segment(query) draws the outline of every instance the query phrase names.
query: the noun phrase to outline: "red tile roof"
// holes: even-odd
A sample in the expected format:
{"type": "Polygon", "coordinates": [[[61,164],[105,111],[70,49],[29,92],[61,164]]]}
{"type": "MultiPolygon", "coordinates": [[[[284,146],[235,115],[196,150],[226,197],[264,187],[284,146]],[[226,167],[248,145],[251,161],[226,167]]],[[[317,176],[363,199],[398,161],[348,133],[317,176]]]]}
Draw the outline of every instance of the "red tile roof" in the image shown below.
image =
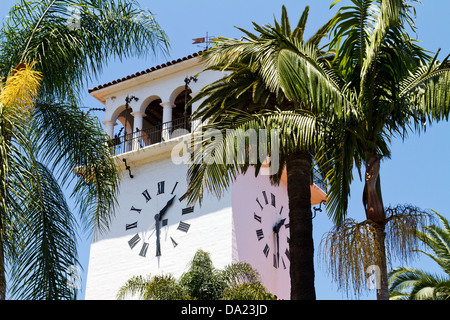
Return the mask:
{"type": "Polygon", "coordinates": [[[198,52],[176,60],[169,61],[160,65],[138,72],[119,79],[114,80],[105,84],[96,86],[96,87],[87,90],[90,93],[110,86],[142,75],[147,74],[160,69],[179,63],[196,57],[202,54],[203,52],[204,51],[200,51],[198,52]]]}

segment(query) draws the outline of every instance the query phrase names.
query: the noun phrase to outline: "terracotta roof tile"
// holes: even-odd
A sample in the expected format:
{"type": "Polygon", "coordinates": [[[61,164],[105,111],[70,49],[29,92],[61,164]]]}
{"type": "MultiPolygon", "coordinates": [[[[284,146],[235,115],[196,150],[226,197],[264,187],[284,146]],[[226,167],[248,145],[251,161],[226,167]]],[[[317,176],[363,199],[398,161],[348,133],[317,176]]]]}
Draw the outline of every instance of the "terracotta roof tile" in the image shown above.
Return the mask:
{"type": "Polygon", "coordinates": [[[89,89],[88,90],[89,93],[102,89],[121,82],[134,78],[139,76],[144,75],[163,68],[194,58],[202,54],[203,52],[204,51],[200,51],[198,52],[176,60],[168,61],[165,63],[147,69],[124,77],[123,78],[114,80],[105,84],[99,85],[93,88],[89,89]]]}

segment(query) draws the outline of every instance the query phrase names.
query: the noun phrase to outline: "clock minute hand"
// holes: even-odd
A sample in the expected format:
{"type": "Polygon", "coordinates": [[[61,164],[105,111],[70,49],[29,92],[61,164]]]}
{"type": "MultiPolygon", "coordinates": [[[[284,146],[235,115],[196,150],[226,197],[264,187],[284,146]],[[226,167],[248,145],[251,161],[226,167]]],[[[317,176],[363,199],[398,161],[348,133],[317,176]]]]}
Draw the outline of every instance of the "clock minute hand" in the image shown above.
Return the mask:
{"type": "Polygon", "coordinates": [[[161,229],[160,222],[161,220],[168,208],[173,202],[176,196],[173,196],[160,211],[159,213],[154,216],[155,220],[156,238],[156,257],[161,256],[160,237],[160,227],[161,229]]]}
{"type": "Polygon", "coordinates": [[[162,218],[167,210],[172,204],[176,196],[173,196],[160,211],[158,215],[159,217],[159,219],[161,222],[162,218]]]}

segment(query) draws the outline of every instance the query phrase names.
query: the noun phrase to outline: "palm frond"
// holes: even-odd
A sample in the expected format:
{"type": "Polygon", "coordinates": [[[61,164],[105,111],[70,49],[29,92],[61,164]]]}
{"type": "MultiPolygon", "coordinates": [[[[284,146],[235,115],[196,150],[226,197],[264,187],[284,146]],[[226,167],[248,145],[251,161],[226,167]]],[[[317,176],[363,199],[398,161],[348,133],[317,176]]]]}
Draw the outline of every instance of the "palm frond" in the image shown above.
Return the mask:
{"type": "MultiPolygon", "coordinates": [[[[435,60],[430,63],[424,63],[410,74],[409,76],[405,77],[401,83],[401,88],[400,97],[404,102],[410,106],[413,111],[426,118],[428,122],[439,121],[444,119],[448,119],[450,100],[449,87],[450,89],[450,63],[447,58],[440,62],[435,60]]],[[[421,125],[425,124],[422,121],[421,125]]]]}
{"type": "Polygon", "coordinates": [[[3,40],[7,45],[3,44],[2,59],[10,62],[1,73],[6,76],[13,66],[23,61],[36,61],[36,69],[43,74],[42,94],[60,101],[77,99],[83,84],[93,76],[97,76],[111,57],[125,58],[134,55],[144,56],[150,52],[157,53],[159,48],[164,50],[168,49],[167,38],[149,10],[140,10],[135,1],[112,1],[108,0],[72,1],[51,0],[39,1],[28,1],[20,0],[11,10],[3,30],[3,40]],[[78,12],[79,24],[76,28],[70,28],[69,23],[73,18],[73,12],[78,12]]]}
{"type": "Polygon", "coordinates": [[[118,189],[117,169],[112,156],[112,151],[106,144],[106,136],[97,119],[84,113],[77,108],[69,105],[61,104],[39,103],[34,114],[36,121],[36,127],[39,132],[41,141],[40,156],[43,162],[49,164],[63,185],[67,187],[70,183],[75,182],[71,196],[75,201],[86,230],[94,229],[94,234],[106,230],[112,217],[114,216],[116,204],[116,196],[118,189]],[[78,176],[74,173],[84,173],[84,176],[78,176]]]}
{"type": "Polygon", "coordinates": [[[443,215],[433,211],[441,222],[442,227],[435,224],[428,225],[421,230],[417,230],[417,238],[432,251],[416,250],[426,255],[436,262],[444,271],[444,275],[434,274],[425,271],[403,267],[396,268],[389,273],[389,281],[391,293],[398,292],[403,293],[405,299],[412,300],[435,300],[450,299],[450,228],[448,221],[443,215]]]}
{"type": "Polygon", "coordinates": [[[358,142],[355,141],[355,135],[343,129],[338,135],[336,131],[334,132],[336,139],[332,138],[328,138],[325,143],[328,146],[316,152],[316,160],[320,171],[323,172],[324,177],[327,182],[327,214],[337,226],[347,217],[348,200],[351,194],[351,184],[353,180],[353,168],[356,166],[359,171],[362,161],[358,155],[358,142]],[[333,145],[333,148],[328,147],[333,145]]]}
{"type": "Polygon", "coordinates": [[[192,146],[193,153],[192,164],[188,170],[189,186],[187,196],[188,201],[192,203],[197,201],[201,202],[205,193],[211,193],[215,196],[220,198],[239,174],[245,174],[250,166],[254,166],[256,175],[258,175],[264,163],[269,165],[269,177],[274,184],[279,184],[287,155],[297,150],[312,150],[316,148],[322,143],[321,138],[321,124],[313,114],[304,110],[284,111],[259,110],[255,113],[245,113],[241,111],[232,112],[228,111],[220,122],[211,122],[203,126],[203,133],[198,133],[193,137],[192,146]]]}
{"type": "Polygon", "coordinates": [[[424,232],[419,232],[418,235],[419,238],[434,254],[422,251],[421,252],[427,255],[437,263],[443,270],[446,274],[450,275],[450,227],[448,221],[445,217],[434,211],[434,212],[438,217],[443,227],[434,224],[427,227],[424,232]]]}
{"type": "Polygon", "coordinates": [[[444,277],[419,270],[402,267],[400,267],[391,271],[389,275],[390,278],[389,283],[391,290],[395,292],[399,292],[403,294],[403,299],[408,300],[448,300],[450,297],[450,280],[444,277]]]}
{"type": "Polygon", "coordinates": [[[75,229],[76,225],[74,218],[67,204],[62,191],[50,171],[40,163],[36,163],[34,167],[30,169],[35,178],[23,182],[33,191],[22,204],[24,214],[20,232],[23,248],[19,250],[16,262],[12,267],[12,281],[11,294],[24,299],[40,300],[45,299],[50,300],[75,299],[76,291],[72,290],[68,282],[68,275],[67,271],[69,267],[78,264],[77,258],[76,239],[75,229]]]}
{"type": "Polygon", "coordinates": [[[116,296],[117,299],[120,300],[126,299],[127,297],[134,296],[136,295],[141,297],[144,293],[148,284],[150,281],[150,277],[136,276],[131,277],[133,278],[128,279],[126,283],[122,286],[120,288],[116,296]]]}

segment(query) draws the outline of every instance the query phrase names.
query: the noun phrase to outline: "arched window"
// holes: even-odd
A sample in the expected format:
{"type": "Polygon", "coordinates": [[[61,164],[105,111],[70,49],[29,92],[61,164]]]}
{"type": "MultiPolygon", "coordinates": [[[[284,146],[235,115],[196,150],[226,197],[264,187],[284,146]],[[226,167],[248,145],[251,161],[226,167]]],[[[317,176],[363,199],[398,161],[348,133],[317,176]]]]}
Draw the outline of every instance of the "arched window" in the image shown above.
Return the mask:
{"type": "Polygon", "coordinates": [[[155,100],[151,101],[148,105],[145,110],[145,115],[143,119],[142,136],[142,141],[143,145],[142,147],[161,142],[161,133],[163,114],[163,109],[161,105],[162,102],[160,98],[156,98],[155,100]]]}
{"type": "Polygon", "coordinates": [[[191,131],[190,117],[192,113],[192,108],[190,105],[186,110],[185,105],[192,99],[191,95],[191,91],[189,88],[180,92],[176,97],[174,102],[175,106],[172,112],[172,117],[173,121],[172,130],[179,129],[185,129],[191,131]]]}

